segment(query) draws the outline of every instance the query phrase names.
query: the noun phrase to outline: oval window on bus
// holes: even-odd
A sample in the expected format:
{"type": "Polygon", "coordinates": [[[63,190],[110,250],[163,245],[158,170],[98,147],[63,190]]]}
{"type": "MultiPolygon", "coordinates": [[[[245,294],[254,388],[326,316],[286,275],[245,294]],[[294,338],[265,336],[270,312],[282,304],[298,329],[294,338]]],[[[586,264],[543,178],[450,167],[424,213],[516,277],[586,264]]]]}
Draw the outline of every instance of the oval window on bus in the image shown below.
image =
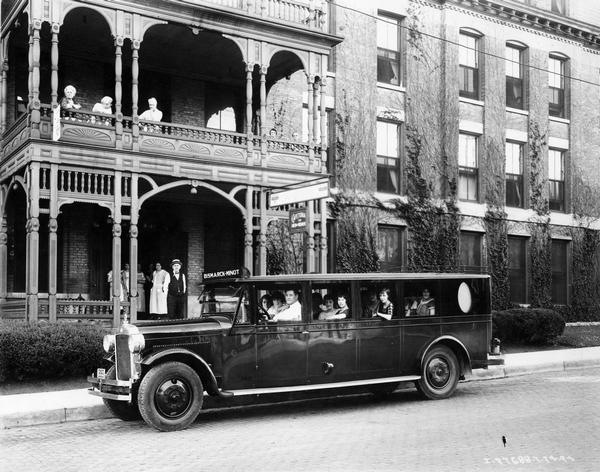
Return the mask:
{"type": "Polygon", "coordinates": [[[463,313],[469,313],[472,307],[472,298],[470,289],[468,285],[463,281],[458,288],[458,295],[457,295],[459,307],[463,313]]]}

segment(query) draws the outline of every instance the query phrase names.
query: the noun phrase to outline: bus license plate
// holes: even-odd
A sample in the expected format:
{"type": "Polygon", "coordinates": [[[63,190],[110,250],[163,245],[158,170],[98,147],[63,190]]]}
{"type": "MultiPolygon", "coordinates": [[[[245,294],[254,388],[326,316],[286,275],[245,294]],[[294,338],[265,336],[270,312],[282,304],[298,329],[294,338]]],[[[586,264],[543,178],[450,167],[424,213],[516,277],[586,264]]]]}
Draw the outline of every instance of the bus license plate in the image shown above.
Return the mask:
{"type": "Polygon", "coordinates": [[[104,368],[98,368],[96,377],[101,380],[105,380],[106,378],[106,373],[104,368]]]}

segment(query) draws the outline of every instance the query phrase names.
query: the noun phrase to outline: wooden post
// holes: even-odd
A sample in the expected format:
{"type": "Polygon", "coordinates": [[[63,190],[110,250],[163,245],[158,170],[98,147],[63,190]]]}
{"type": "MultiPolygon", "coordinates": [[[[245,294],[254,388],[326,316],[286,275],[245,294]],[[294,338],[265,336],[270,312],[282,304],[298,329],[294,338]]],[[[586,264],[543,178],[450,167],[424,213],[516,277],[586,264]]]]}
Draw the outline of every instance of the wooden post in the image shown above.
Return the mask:
{"type": "Polygon", "coordinates": [[[327,206],[326,199],[321,199],[320,202],[321,230],[320,245],[320,273],[327,273],[328,245],[327,222],[327,206]]]}
{"type": "Polygon", "coordinates": [[[40,37],[41,21],[35,20],[31,26],[30,33],[32,39],[31,46],[31,88],[30,92],[31,98],[29,105],[31,116],[31,138],[40,138],[40,102],[39,97],[40,75],[40,37]]]}
{"type": "Polygon", "coordinates": [[[327,151],[328,147],[327,124],[326,98],[326,82],[324,78],[321,78],[320,87],[321,100],[320,103],[320,112],[321,120],[320,124],[321,130],[321,172],[326,174],[329,170],[327,167],[327,151]]]}
{"type": "Polygon", "coordinates": [[[123,37],[117,36],[114,41],[115,49],[115,117],[116,115],[115,123],[116,145],[116,149],[122,149],[122,142],[123,126],[122,122],[123,118],[121,107],[122,109],[122,55],[123,37]]]}
{"type": "Polygon", "coordinates": [[[315,271],[315,262],[314,258],[315,254],[314,229],[314,213],[313,209],[314,201],[305,202],[306,216],[306,232],[305,255],[305,273],[311,273],[315,271]]]}
{"type": "Polygon", "coordinates": [[[119,171],[115,171],[114,178],[114,199],[113,222],[112,234],[113,238],[112,245],[112,276],[113,280],[112,287],[113,309],[113,328],[119,328],[121,321],[121,306],[120,302],[121,290],[121,236],[122,232],[121,223],[121,181],[122,173],[119,171]]]}
{"type": "Polygon", "coordinates": [[[308,88],[307,91],[307,142],[309,149],[309,170],[312,171],[314,163],[314,152],[313,129],[313,108],[314,102],[312,99],[313,93],[313,89],[314,77],[309,75],[307,81],[308,88]]]}
{"type": "Polygon", "coordinates": [[[57,317],[57,264],[58,244],[57,240],[58,218],[58,164],[51,164],[50,175],[50,191],[49,214],[49,220],[48,225],[49,231],[48,238],[48,299],[49,321],[56,321],[57,317]]]}
{"type": "Polygon", "coordinates": [[[246,197],[245,201],[246,213],[244,220],[245,235],[244,240],[244,266],[250,271],[251,276],[253,272],[253,206],[252,204],[254,187],[248,185],[246,192],[246,197]]]}
{"type": "Polygon", "coordinates": [[[267,275],[267,202],[267,192],[262,188],[260,195],[260,221],[259,244],[258,250],[259,254],[259,264],[258,275],[267,275]]]}
{"type": "Polygon", "coordinates": [[[263,65],[260,69],[260,119],[261,146],[261,154],[263,165],[265,165],[267,153],[267,141],[266,118],[266,76],[268,68],[263,65]]]}
{"type": "Polygon", "coordinates": [[[7,243],[8,239],[7,232],[7,219],[0,214],[0,303],[6,301],[7,293],[7,243]]]}
{"type": "Polygon", "coordinates": [[[137,314],[139,303],[138,299],[139,295],[137,288],[137,280],[138,274],[137,270],[138,260],[138,225],[139,217],[138,194],[138,178],[137,174],[132,174],[131,179],[131,214],[129,237],[130,235],[130,276],[129,280],[130,290],[130,314],[131,322],[134,323],[137,321],[137,314]]]}
{"type": "Polygon", "coordinates": [[[26,226],[27,232],[27,251],[26,284],[27,308],[27,319],[35,322],[38,318],[38,296],[39,252],[39,174],[40,164],[35,162],[30,165],[28,182],[29,190],[29,199],[28,218],[26,226]]]}
{"type": "Polygon", "coordinates": [[[59,59],[58,36],[59,31],[60,27],[57,23],[52,24],[51,49],[51,104],[54,109],[58,104],[58,65],[59,59]]]}
{"type": "Polygon", "coordinates": [[[139,91],[138,87],[139,77],[139,55],[140,41],[135,40],[131,42],[132,52],[132,62],[131,66],[132,78],[132,128],[133,150],[139,150],[139,124],[138,109],[139,91]]]}

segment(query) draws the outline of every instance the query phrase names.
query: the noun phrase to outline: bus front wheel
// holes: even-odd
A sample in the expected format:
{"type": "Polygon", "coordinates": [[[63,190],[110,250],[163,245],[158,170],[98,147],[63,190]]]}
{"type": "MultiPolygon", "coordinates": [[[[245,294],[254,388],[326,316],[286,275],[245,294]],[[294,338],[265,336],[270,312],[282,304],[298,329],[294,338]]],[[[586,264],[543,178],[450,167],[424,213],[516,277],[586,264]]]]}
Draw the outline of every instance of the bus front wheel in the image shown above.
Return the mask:
{"type": "Polygon", "coordinates": [[[452,395],[456,388],[460,374],[459,369],[459,364],[456,356],[452,350],[446,346],[440,345],[434,347],[428,351],[423,360],[421,368],[421,377],[416,384],[419,391],[428,399],[442,399],[447,398],[452,395]]]}
{"type": "Polygon", "coordinates": [[[151,368],[149,372],[145,375],[141,382],[138,394],[138,402],[141,415],[146,423],[161,431],[175,431],[187,428],[196,418],[200,412],[203,401],[203,385],[197,373],[189,366],[180,362],[167,362],[151,368]]]}

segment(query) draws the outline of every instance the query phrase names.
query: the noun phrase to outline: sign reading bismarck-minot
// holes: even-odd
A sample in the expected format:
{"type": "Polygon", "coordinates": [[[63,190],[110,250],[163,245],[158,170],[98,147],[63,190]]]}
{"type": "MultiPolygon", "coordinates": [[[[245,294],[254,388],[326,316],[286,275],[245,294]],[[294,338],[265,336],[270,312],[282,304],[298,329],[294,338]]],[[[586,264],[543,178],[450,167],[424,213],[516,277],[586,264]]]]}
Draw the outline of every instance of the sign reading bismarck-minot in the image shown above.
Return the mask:
{"type": "Polygon", "coordinates": [[[269,197],[269,205],[271,208],[279,206],[330,197],[329,196],[329,182],[328,177],[310,184],[279,190],[272,191],[269,197]]]}

